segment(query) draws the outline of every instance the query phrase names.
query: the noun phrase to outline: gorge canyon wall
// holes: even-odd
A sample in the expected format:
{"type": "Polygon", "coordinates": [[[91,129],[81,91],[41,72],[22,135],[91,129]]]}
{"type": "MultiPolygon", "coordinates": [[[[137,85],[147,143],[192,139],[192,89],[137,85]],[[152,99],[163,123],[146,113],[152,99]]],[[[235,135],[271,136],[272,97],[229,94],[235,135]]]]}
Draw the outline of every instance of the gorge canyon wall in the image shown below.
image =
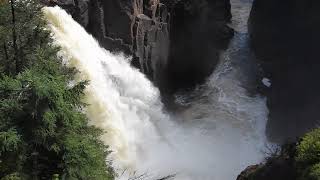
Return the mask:
{"type": "Polygon", "coordinates": [[[284,0],[280,1],[274,0],[255,0],[252,9],[249,21],[249,30],[251,38],[251,45],[259,61],[266,76],[271,79],[272,83],[271,88],[267,90],[268,101],[268,105],[270,112],[267,130],[267,134],[272,141],[282,142],[290,138],[293,140],[316,126],[320,119],[320,98],[319,94],[320,90],[320,85],[318,78],[320,75],[319,47],[320,37],[320,1],[314,0],[298,0],[294,1],[290,0],[284,0]]]}
{"type": "Polygon", "coordinates": [[[57,4],[65,9],[97,39],[102,46],[109,50],[116,52],[122,52],[133,57],[132,64],[137,67],[151,79],[162,91],[171,89],[172,90],[184,87],[189,87],[204,80],[213,70],[219,59],[219,55],[221,51],[227,48],[229,41],[233,35],[233,30],[226,25],[231,20],[230,4],[229,0],[106,0],[59,0],[46,2],[53,5],[57,4]]]}
{"type": "MultiPolygon", "coordinates": [[[[231,18],[231,6],[229,0],[89,0],[50,0],[49,4],[57,4],[63,7],[95,37],[104,48],[116,52],[122,52],[133,57],[132,64],[138,68],[144,73],[163,91],[168,91],[192,86],[204,80],[214,69],[219,59],[220,52],[227,48],[230,40],[233,36],[233,30],[227,25],[231,18]]],[[[268,97],[268,104],[270,111],[267,133],[271,141],[282,142],[290,138],[294,139],[307,131],[319,121],[320,115],[318,108],[320,104],[320,98],[318,94],[320,87],[318,80],[320,64],[318,60],[318,45],[320,38],[320,15],[319,11],[320,3],[316,0],[305,1],[301,0],[292,1],[288,0],[277,1],[273,0],[254,0],[249,22],[249,30],[252,48],[261,65],[265,76],[272,80],[272,86],[265,91],[268,97]]]]}
{"type": "MultiPolygon", "coordinates": [[[[228,25],[231,19],[231,6],[229,0],[59,0],[46,2],[52,5],[58,4],[65,9],[96,38],[103,47],[114,52],[122,52],[133,57],[132,64],[144,73],[163,91],[169,91],[192,86],[202,81],[213,71],[219,60],[220,53],[228,47],[230,40],[233,36],[233,31],[228,25]]],[[[301,0],[254,0],[249,21],[249,30],[251,47],[259,62],[264,76],[271,80],[271,86],[263,90],[268,98],[268,107],[270,111],[267,127],[267,134],[270,141],[282,143],[290,138],[294,140],[317,125],[320,119],[320,95],[320,84],[317,79],[320,75],[320,64],[318,58],[320,35],[320,1],[316,0],[305,1],[301,0]]],[[[255,179],[282,179],[289,176],[292,170],[292,163],[287,159],[275,160],[275,165],[265,168],[270,176],[263,176],[255,179]]],[[[264,165],[250,166],[243,174],[239,176],[239,180],[249,179],[248,176],[264,165]]]]}
{"type": "Polygon", "coordinates": [[[252,9],[249,21],[249,29],[251,40],[251,46],[260,64],[265,76],[271,79],[272,86],[265,91],[268,98],[268,105],[270,113],[267,128],[267,135],[272,142],[282,143],[289,140],[294,142],[283,147],[278,155],[274,154],[267,158],[265,162],[258,165],[250,166],[246,169],[238,176],[237,180],[279,180],[288,179],[293,180],[298,179],[297,165],[295,160],[298,137],[314,128],[318,127],[320,116],[320,95],[319,97],[320,86],[318,78],[320,75],[320,64],[318,55],[320,50],[319,41],[320,43],[320,2],[316,0],[311,0],[307,1],[301,0],[284,0],[280,1],[274,0],[255,0],[252,9]]]}

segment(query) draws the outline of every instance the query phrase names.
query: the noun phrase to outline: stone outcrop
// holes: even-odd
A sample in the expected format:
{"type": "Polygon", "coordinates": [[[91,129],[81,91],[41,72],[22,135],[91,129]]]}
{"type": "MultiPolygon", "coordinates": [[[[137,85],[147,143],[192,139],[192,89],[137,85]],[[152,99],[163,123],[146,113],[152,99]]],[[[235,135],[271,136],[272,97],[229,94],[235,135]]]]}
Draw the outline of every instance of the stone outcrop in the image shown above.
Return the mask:
{"type": "Polygon", "coordinates": [[[163,70],[167,63],[169,51],[169,20],[170,18],[167,7],[163,4],[156,0],[145,1],[141,0],[128,1],[124,0],[110,0],[108,1],[91,1],[89,9],[89,23],[87,26],[88,31],[94,35],[105,48],[114,51],[123,51],[127,54],[133,56],[133,63],[140,68],[142,72],[148,75],[152,79],[157,80],[161,79],[157,75],[162,74],[163,70]]]}
{"type": "Polygon", "coordinates": [[[320,40],[320,1],[316,0],[298,0],[294,1],[290,0],[255,0],[252,9],[249,21],[249,30],[251,38],[251,45],[257,57],[260,61],[265,74],[272,82],[271,88],[267,90],[268,104],[270,115],[267,127],[267,132],[270,140],[280,142],[290,138],[294,138],[301,135],[312,128],[319,122],[320,116],[320,98],[319,94],[320,90],[320,85],[319,81],[320,73],[320,67],[319,54],[320,48],[319,44],[320,40]]]}
{"type": "Polygon", "coordinates": [[[292,164],[288,164],[288,162],[283,160],[279,160],[274,162],[270,162],[269,164],[265,164],[253,165],[248,167],[239,175],[238,176],[236,180],[293,180],[297,179],[295,175],[295,169],[294,169],[292,164]]]}
{"type": "Polygon", "coordinates": [[[283,146],[279,153],[271,154],[271,156],[266,159],[266,162],[257,165],[253,165],[248,167],[243,171],[238,176],[236,180],[296,180],[298,176],[297,175],[297,170],[295,166],[295,162],[294,159],[296,148],[295,143],[291,144],[290,144],[283,146]]]}
{"type": "Polygon", "coordinates": [[[227,26],[227,22],[231,19],[229,0],[51,0],[49,4],[57,4],[68,10],[76,20],[86,28],[89,33],[93,34],[104,48],[109,50],[122,52],[133,57],[132,64],[137,67],[158,85],[161,89],[167,89],[168,87],[177,88],[199,82],[211,73],[218,61],[220,51],[226,48],[230,39],[234,35],[232,29],[227,26]]]}
{"type": "Polygon", "coordinates": [[[168,74],[171,79],[171,84],[170,86],[175,88],[192,86],[195,83],[201,82],[206,77],[210,74],[216,65],[219,59],[220,52],[227,48],[230,39],[233,35],[233,30],[225,24],[231,19],[230,7],[230,0],[181,0],[171,8],[171,22],[170,41],[171,39],[170,53],[168,65],[168,74]]]}

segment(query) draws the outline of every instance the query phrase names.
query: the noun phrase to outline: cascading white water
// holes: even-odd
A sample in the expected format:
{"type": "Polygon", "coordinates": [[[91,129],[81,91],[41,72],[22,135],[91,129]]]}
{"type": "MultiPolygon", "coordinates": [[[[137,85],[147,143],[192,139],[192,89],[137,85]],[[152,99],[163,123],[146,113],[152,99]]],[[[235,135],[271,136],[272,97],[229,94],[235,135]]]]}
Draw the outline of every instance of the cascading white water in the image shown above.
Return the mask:
{"type": "MultiPolygon", "coordinates": [[[[109,145],[112,151],[110,158],[119,175],[118,179],[126,179],[130,176],[144,175],[144,179],[151,180],[170,175],[176,175],[174,179],[189,180],[228,180],[235,179],[236,175],[249,164],[259,162],[263,157],[262,151],[265,141],[264,133],[265,119],[267,112],[263,98],[246,96],[244,90],[235,83],[234,86],[222,86],[223,82],[218,74],[207,83],[212,84],[219,83],[214,88],[222,87],[214,96],[218,95],[218,100],[210,106],[206,103],[199,103],[184,114],[186,118],[180,122],[181,116],[177,118],[171,117],[161,109],[163,109],[158,90],[137,70],[131,67],[128,59],[121,55],[112,54],[99,46],[95,39],[91,36],[64,11],[58,7],[46,7],[43,11],[49,23],[49,27],[52,31],[55,43],[61,47],[60,54],[68,66],[79,69],[78,80],[91,80],[86,90],[86,101],[89,105],[85,111],[89,118],[91,124],[103,129],[107,132],[102,138],[105,143],[109,145]],[[232,88],[233,95],[224,93],[224,87],[232,88]],[[202,115],[212,111],[216,111],[205,118],[196,118],[202,115]]],[[[220,74],[227,70],[222,62],[220,74]]],[[[226,79],[227,85],[231,82],[226,79]]]]}

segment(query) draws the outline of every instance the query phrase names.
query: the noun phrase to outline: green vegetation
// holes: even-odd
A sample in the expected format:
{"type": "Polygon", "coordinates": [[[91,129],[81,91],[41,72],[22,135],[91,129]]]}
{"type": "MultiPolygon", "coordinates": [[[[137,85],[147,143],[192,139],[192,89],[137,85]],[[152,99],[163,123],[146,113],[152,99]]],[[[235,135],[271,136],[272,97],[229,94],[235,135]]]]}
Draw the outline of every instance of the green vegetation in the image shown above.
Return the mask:
{"type": "Polygon", "coordinates": [[[17,1],[13,0],[0,0],[0,180],[37,179],[63,179],[104,180],[113,179],[113,173],[106,161],[106,157],[109,153],[106,146],[99,139],[102,131],[88,125],[88,120],[81,110],[85,105],[81,102],[86,82],[81,82],[71,86],[69,82],[73,80],[76,70],[63,66],[62,61],[57,55],[59,48],[52,45],[52,40],[48,31],[44,29],[46,25],[41,12],[41,6],[34,0],[17,1]]]}
{"type": "Polygon", "coordinates": [[[299,144],[298,143],[297,150],[296,159],[298,171],[300,175],[299,179],[306,180],[304,179],[313,180],[320,180],[320,129],[316,129],[308,133],[304,136],[299,144]]]}
{"type": "Polygon", "coordinates": [[[246,170],[239,180],[282,180],[286,179],[295,180],[320,180],[320,127],[306,134],[300,139],[298,143],[292,143],[284,145],[275,152],[271,154],[271,156],[267,158],[265,163],[258,165],[246,170]]]}

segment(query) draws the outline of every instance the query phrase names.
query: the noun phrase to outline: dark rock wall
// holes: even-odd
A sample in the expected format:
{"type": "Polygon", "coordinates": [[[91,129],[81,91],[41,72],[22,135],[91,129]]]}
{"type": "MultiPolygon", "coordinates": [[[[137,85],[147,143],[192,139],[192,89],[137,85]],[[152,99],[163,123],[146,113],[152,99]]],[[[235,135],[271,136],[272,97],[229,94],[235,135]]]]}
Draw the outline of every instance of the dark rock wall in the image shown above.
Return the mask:
{"type": "Polygon", "coordinates": [[[188,87],[200,82],[212,72],[219,59],[220,52],[227,48],[230,39],[233,35],[233,30],[225,25],[231,19],[230,8],[230,4],[229,0],[185,0],[177,3],[171,10],[171,29],[170,38],[171,42],[168,69],[168,74],[171,79],[170,83],[172,88],[188,87]]]}
{"type": "Polygon", "coordinates": [[[270,139],[274,141],[281,142],[289,138],[294,138],[301,135],[315,126],[320,121],[320,70],[320,65],[319,56],[320,48],[319,44],[320,40],[320,1],[316,0],[255,0],[252,9],[249,21],[249,30],[251,38],[251,45],[256,55],[260,61],[266,76],[272,80],[272,87],[267,91],[268,99],[268,105],[270,113],[267,129],[267,133],[270,139]]]}
{"type": "Polygon", "coordinates": [[[128,0],[109,0],[107,1],[91,0],[89,4],[89,22],[86,29],[95,36],[104,48],[114,51],[120,51],[133,56],[133,64],[141,69],[141,71],[157,82],[159,81],[167,62],[169,47],[169,14],[165,5],[155,0],[151,0],[147,3],[142,0],[126,1],[128,0]]]}
{"type": "Polygon", "coordinates": [[[162,90],[167,89],[174,89],[187,86],[191,86],[205,79],[205,77],[211,73],[218,61],[220,51],[226,48],[230,39],[233,35],[233,30],[226,25],[231,17],[229,0],[86,0],[59,0],[51,3],[60,5],[69,11],[73,16],[77,20],[95,37],[96,37],[102,46],[109,50],[116,51],[120,51],[133,56],[132,64],[137,67],[158,85],[162,90]]]}

